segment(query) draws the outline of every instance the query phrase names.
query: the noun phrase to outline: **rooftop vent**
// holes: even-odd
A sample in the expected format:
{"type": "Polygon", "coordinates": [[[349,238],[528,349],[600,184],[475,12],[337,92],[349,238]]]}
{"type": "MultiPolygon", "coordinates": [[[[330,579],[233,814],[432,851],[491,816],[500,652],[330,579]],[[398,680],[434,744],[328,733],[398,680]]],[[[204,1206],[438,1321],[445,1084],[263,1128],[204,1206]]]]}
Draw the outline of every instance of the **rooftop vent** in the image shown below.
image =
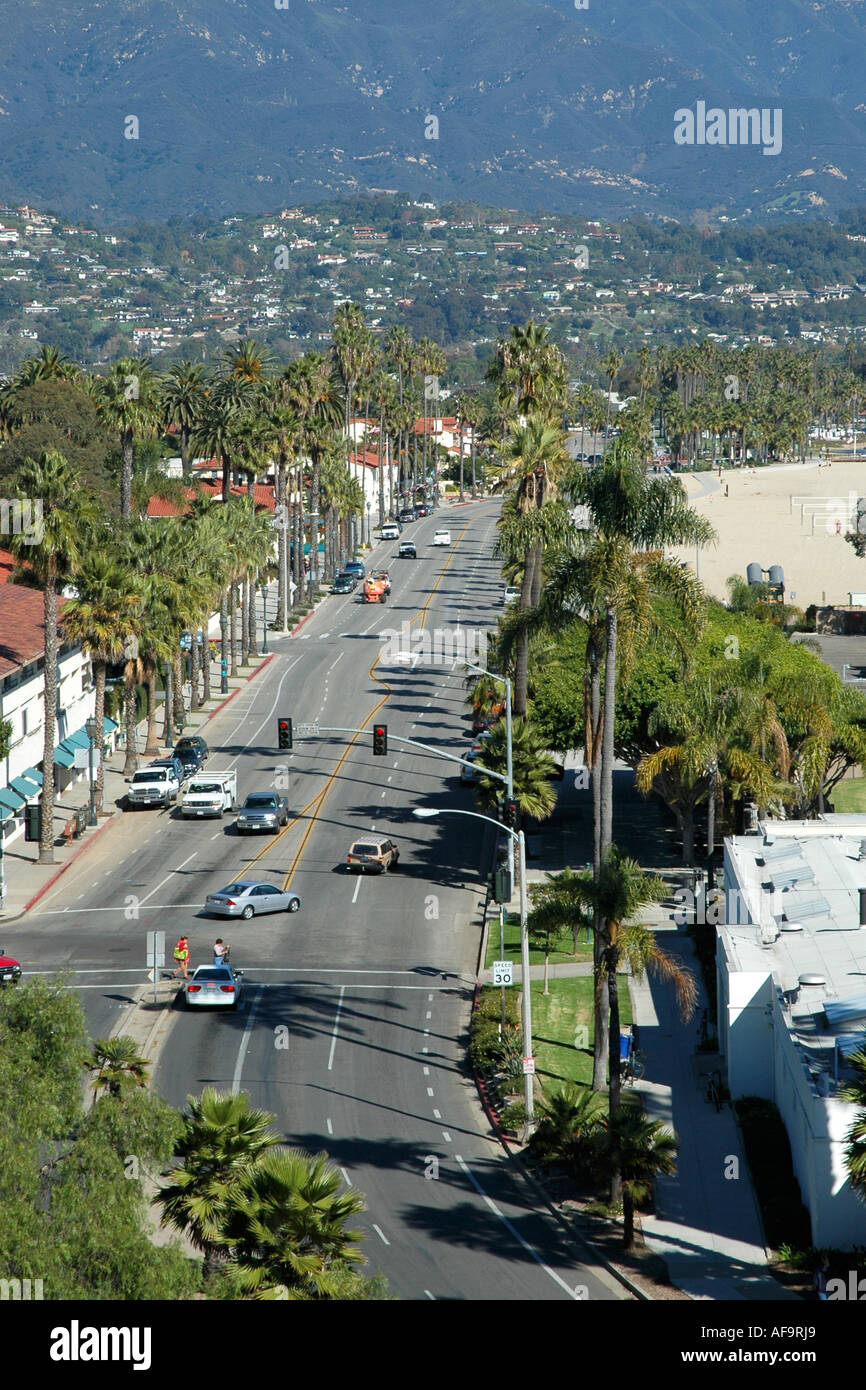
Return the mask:
{"type": "Polygon", "coordinates": [[[798,981],[801,986],[822,986],[826,984],[825,977],[817,973],[805,973],[798,976],[798,981]]]}

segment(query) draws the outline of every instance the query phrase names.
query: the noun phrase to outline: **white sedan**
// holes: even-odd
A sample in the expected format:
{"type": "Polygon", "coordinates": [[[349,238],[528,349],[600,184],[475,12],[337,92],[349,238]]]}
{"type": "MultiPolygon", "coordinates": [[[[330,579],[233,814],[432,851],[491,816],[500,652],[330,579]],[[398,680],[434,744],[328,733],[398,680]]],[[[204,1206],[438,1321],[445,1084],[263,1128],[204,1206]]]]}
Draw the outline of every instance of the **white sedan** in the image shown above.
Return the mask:
{"type": "Polygon", "coordinates": [[[450,546],[452,542],[450,530],[446,529],[438,529],[433,535],[432,545],[437,546],[450,546]]]}

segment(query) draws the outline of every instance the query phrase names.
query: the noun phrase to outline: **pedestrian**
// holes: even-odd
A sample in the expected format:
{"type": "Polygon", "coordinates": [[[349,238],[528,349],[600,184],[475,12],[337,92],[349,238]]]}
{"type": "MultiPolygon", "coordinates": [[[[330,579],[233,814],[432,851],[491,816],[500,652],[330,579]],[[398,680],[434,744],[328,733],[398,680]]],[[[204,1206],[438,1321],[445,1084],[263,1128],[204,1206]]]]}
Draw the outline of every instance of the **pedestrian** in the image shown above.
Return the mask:
{"type": "Polygon", "coordinates": [[[724,496],[727,498],[729,494],[729,486],[726,482],[725,487],[724,496]]]}
{"type": "Polygon", "coordinates": [[[836,523],[836,533],[837,535],[841,534],[841,521],[837,520],[836,523]]]}
{"type": "Polygon", "coordinates": [[[171,978],[173,978],[180,972],[185,980],[188,978],[188,963],[190,954],[188,942],[188,938],[184,935],[179,938],[174,949],[173,956],[176,963],[176,967],[172,974],[171,978]]]}
{"type": "Polygon", "coordinates": [[[214,966],[228,964],[230,952],[230,944],[224,943],[222,938],[217,938],[213,948],[213,962],[214,966]]]}
{"type": "Polygon", "coordinates": [[[826,1254],[822,1252],[819,1259],[819,1263],[814,1272],[814,1281],[817,1297],[820,1301],[827,1301],[827,1281],[829,1270],[829,1260],[826,1254]]]}

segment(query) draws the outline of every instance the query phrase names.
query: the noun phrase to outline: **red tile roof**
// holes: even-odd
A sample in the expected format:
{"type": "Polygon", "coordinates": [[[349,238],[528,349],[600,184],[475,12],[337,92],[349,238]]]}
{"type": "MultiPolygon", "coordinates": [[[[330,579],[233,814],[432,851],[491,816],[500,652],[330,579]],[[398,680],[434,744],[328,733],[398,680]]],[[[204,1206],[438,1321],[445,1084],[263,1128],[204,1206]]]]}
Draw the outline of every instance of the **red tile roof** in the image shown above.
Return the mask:
{"type": "Polygon", "coordinates": [[[0,549],[0,584],[6,583],[9,579],[12,570],[17,562],[16,557],[4,549],[0,549]]]}
{"type": "MultiPolygon", "coordinates": [[[[189,510],[188,507],[154,495],[149,500],[146,511],[147,517],[151,519],[183,515],[189,510]]],[[[187,500],[191,501],[203,495],[220,501],[222,496],[222,480],[208,480],[204,479],[197,482],[196,486],[185,489],[187,500]]],[[[265,509],[275,512],[275,497],[273,485],[255,483],[254,488],[254,502],[257,509],[265,509]]],[[[246,485],[232,484],[230,491],[232,497],[245,497],[249,494],[246,485]]]]}
{"type": "MultiPolygon", "coordinates": [[[[44,654],[43,594],[41,590],[21,585],[7,583],[0,585],[0,678],[22,665],[32,662],[44,654]]],[[[58,597],[58,612],[62,611],[63,600],[58,597]]]]}
{"type": "Polygon", "coordinates": [[[377,453],[369,451],[363,452],[359,451],[349,456],[349,461],[350,465],[357,466],[364,464],[369,467],[374,467],[378,468],[379,461],[377,453]]]}

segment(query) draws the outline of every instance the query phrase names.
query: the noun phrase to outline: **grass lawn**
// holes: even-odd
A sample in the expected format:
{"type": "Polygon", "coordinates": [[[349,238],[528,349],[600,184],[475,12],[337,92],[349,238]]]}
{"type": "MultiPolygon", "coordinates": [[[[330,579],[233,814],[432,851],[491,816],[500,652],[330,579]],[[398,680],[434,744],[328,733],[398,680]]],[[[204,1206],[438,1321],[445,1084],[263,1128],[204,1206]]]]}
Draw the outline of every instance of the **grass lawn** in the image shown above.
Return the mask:
{"type": "MultiPolygon", "coordinates": [[[[592,1077],[593,1015],[593,978],[580,976],[550,981],[550,995],[543,996],[543,981],[531,981],[532,1018],[537,1077],[546,1095],[556,1091],[567,1081],[590,1086],[592,1077]],[[587,1048],[575,1047],[575,1030],[582,1025],[586,1027],[588,1039],[587,1048]]],[[[626,976],[620,976],[619,996],[621,1021],[624,1026],[631,1023],[630,1001],[626,976]]]]}
{"type": "Polygon", "coordinates": [[[836,811],[843,813],[866,813],[866,777],[846,778],[840,781],[833,790],[830,798],[836,811]]]}
{"type": "MultiPolygon", "coordinates": [[[[518,915],[506,913],[505,926],[505,958],[520,962],[520,928],[518,915]]],[[[552,952],[550,958],[550,964],[574,963],[592,961],[592,944],[585,942],[585,931],[581,928],[581,937],[577,954],[572,954],[569,949],[552,952]]],[[[498,915],[494,915],[490,921],[485,965],[490,968],[495,960],[499,959],[500,943],[498,915]]],[[[544,951],[530,948],[530,965],[544,965],[544,951]]],[[[564,940],[570,948],[570,936],[565,936],[564,940]]]]}

